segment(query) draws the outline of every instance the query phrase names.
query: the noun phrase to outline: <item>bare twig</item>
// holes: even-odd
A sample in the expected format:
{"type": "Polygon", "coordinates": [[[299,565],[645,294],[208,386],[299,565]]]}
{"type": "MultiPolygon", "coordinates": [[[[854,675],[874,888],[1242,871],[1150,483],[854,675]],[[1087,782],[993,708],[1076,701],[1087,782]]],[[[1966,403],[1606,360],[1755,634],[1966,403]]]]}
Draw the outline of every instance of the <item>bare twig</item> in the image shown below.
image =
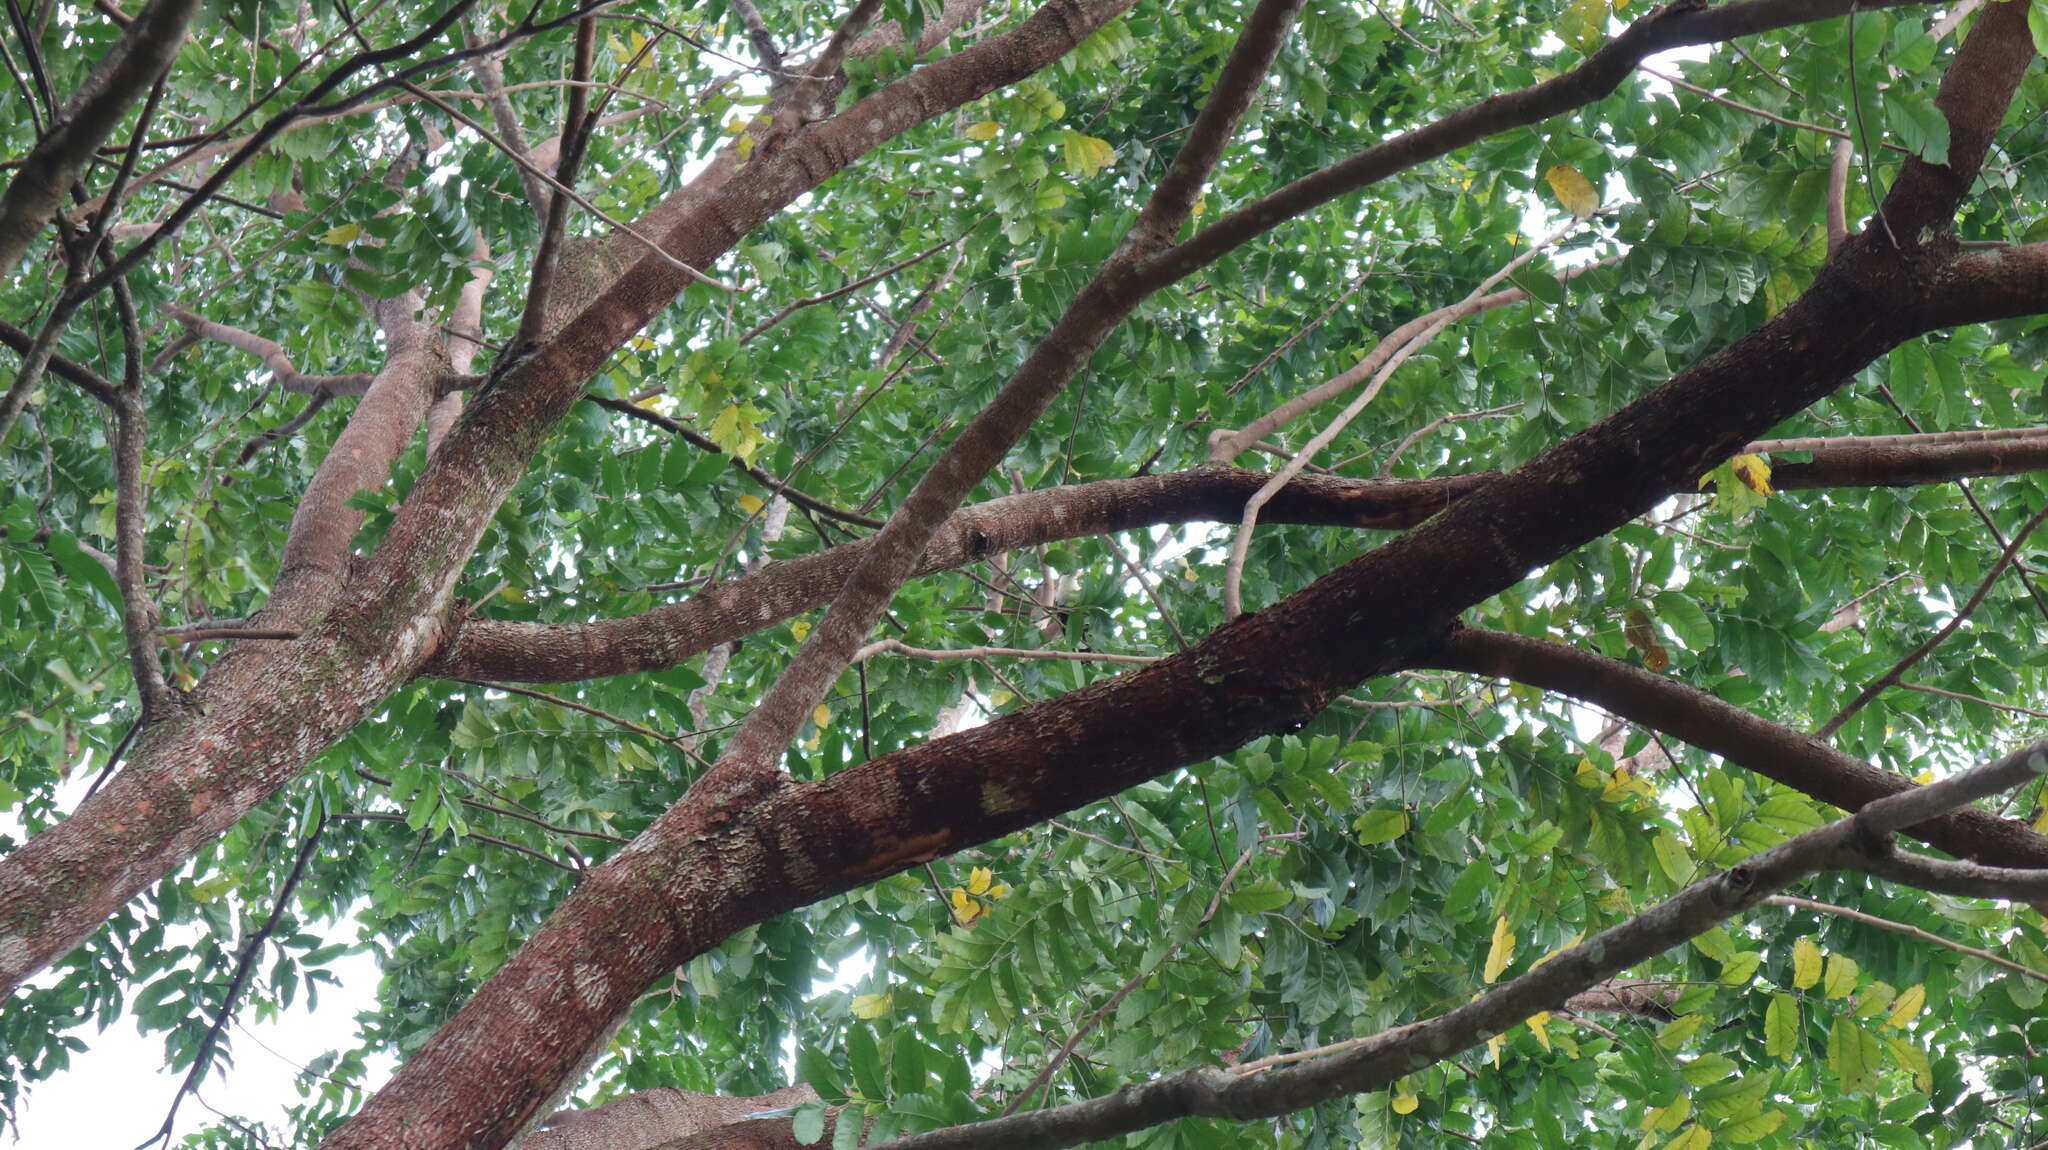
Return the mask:
{"type": "Polygon", "coordinates": [[[997,657],[1079,662],[1106,662],[1132,664],[1151,664],[1161,657],[1125,654],[984,646],[944,649],[930,649],[911,646],[895,639],[882,639],[858,649],[851,662],[860,662],[885,652],[933,660],[972,660],[997,657]]]}
{"type": "Polygon", "coordinates": [[[1981,949],[1965,945],[1932,933],[1919,927],[1833,904],[1790,895],[1775,895],[1765,900],[1767,905],[1807,910],[1860,922],[1883,929],[1911,936],[1958,953],[1971,956],[2038,981],[2048,982],[2048,974],[1981,949]]]}
{"type": "Polygon", "coordinates": [[[1823,740],[1833,735],[1854,715],[1889,687],[1897,684],[1904,673],[1923,659],[1956,631],[1982,603],[2001,574],[2012,562],[2020,546],[2043,521],[2048,519],[2048,508],[2030,517],[2017,532],[1970,597],[1940,629],[1867,686],[1853,699],[1815,732],[1823,740]]]}

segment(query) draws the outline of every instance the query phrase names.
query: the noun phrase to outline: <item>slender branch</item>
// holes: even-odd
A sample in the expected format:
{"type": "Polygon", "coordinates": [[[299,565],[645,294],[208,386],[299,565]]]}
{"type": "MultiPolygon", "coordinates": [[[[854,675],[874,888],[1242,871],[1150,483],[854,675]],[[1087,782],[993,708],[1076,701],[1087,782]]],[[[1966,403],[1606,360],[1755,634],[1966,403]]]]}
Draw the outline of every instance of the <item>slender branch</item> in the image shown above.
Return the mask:
{"type": "MultiPolygon", "coordinates": [[[[1490,294],[1484,292],[1560,237],[1560,232],[1515,257],[1504,269],[1485,280],[1480,290],[1467,295],[1463,300],[1411,319],[1387,334],[1356,365],[1284,403],[1233,432],[1214,433],[1208,460],[1215,464],[1228,463],[1274,431],[1286,425],[1308,411],[1376,377],[1389,358],[1398,355],[1424,333],[1477,314],[1522,302],[1530,297],[1524,289],[1514,288],[1490,294]]],[[[1563,284],[1596,269],[1616,262],[1620,257],[1611,257],[1557,274],[1557,281],[1563,284]]]]}
{"type": "Polygon", "coordinates": [[[2019,548],[2041,523],[2048,520],[2048,508],[2026,521],[2003,550],[1987,574],[1969,598],[1944,625],[1925,641],[1904,656],[1883,674],[1864,687],[1861,692],[1816,731],[1823,740],[1838,732],[1845,723],[1886,689],[1898,683],[1905,672],[1918,663],[1950,637],[1981,605],[1998,578],[2013,561],[2019,548]]]}
{"type": "MultiPolygon", "coordinates": [[[[1962,866],[1921,861],[1904,868],[1882,858],[1864,835],[1869,826],[1945,812],[1947,805],[1923,806],[1918,800],[1936,787],[1872,803],[1864,812],[1809,831],[1689,887],[1655,907],[1566,950],[1443,1015],[1334,1045],[1292,1066],[1266,1060],[1227,1070],[1203,1067],[1124,1086],[1116,1094],[883,1142],[879,1150],[1048,1150],[1101,1141],[1191,1116],[1245,1120],[1278,1116],[1349,1094],[1386,1088],[1404,1075],[1451,1058],[1545,1011],[1561,1009],[1571,998],[1734,917],[1807,876],[1834,869],[1912,870],[1917,876],[1962,866]]],[[[1952,779],[1938,801],[1948,805],[2015,785],[2009,757],[1952,779]]],[[[2048,890],[2048,872],[2007,872],[2048,890]]],[[[2016,757],[2032,754],[2048,769],[2048,756],[2030,747],[2016,757]]]]}
{"type": "Polygon", "coordinates": [[[792,301],[742,335],[737,342],[743,346],[780,323],[790,315],[805,308],[828,302],[859,290],[917,264],[940,252],[959,244],[991,215],[985,215],[971,223],[953,238],[942,241],[920,252],[863,277],[826,292],[792,301]]]}
{"type": "MultiPolygon", "coordinates": [[[[467,829],[462,836],[479,842],[509,850],[538,860],[548,865],[572,874],[581,874],[582,870],[571,864],[565,863],[533,848],[498,837],[467,829]]],[[[343,812],[327,815],[329,821],[365,821],[390,822],[404,824],[408,822],[408,815],[392,812],[343,812]]]]}
{"type": "MultiPolygon", "coordinates": [[[[1366,363],[1374,363],[1367,386],[1247,501],[1225,570],[1224,607],[1226,619],[1242,614],[1241,586],[1243,569],[1260,511],[1276,492],[1294,477],[1362,412],[1401,364],[1456,320],[1483,310],[1488,290],[1576,228],[1580,222],[1576,218],[1513,258],[1484,280],[1460,302],[1432,313],[1418,329],[1414,320],[1377,345],[1361,364],[1312,392],[1342,393],[1363,377],[1366,363]]],[[[1211,462],[1226,462],[1216,456],[1244,434],[1258,428],[1256,438],[1271,429],[1268,415],[1211,450],[1211,462]]]]}
{"type": "Polygon", "coordinates": [[[123,631],[139,699],[140,722],[146,724],[160,719],[177,701],[164,677],[156,634],[157,612],[145,586],[146,490],[142,474],[147,452],[148,422],[142,392],[143,342],[130,288],[125,277],[115,281],[113,293],[123,337],[123,381],[114,409],[113,450],[116,479],[116,581],[121,594],[123,631]]]}
{"type": "MultiPolygon", "coordinates": [[[[1844,810],[1856,811],[1882,798],[1915,790],[1910,780],[1838,751],[1813,736],[1763,718],[1682,683],[1614,659],[1546,640],[1460,627],[1438,647],[1415,656],[1413,665],[1504,678],[1567,695],[1687,743],[1844,810]]],[[[1911,834],[1952,855],[1985,859],[2013,866],[2048,867],[2048,840],[2023,825],[1968,807],[1911,829],[1911,834]]]]}
{"type": "MultiPolygon", "coordinates": [[[[1496,134],[1545,120],[1612,94],[1646,57],[1677,47],[1715,42],[1843,15],[1853,7],[1861,10],[1897,6],[1907,0],[1741,0],[1714,6],[1667,4],[1640,18],[1576,66],[1551,79],[1463,107],[1426,125],[1396,136],[1302,178],[1233,211],[1145,265],[1141,277],[1148,283],[1162,285],[1177,281],[1274,228],[1332,200],[1496,134]]],[[[1965,151],[1954,155],[1974,172],[1977,158],[1965,151]]]]}
{"type": "Polygon", "coordinates": [[[512,346],[516,349],[536,344],[544,335],[564,237],[569,205],[566,193],[573,187],[591,135],[588,90],[581,85],[590,80],[594,62],[597,21],[593,16],[578,23],[573,54],[572,77],[577,86],[570,88],[564,111],[561,133],[564,143],[551,186],[557,190],[549,197],[540,242],[533,261],[524,311],[512,346]]]}
{"type": "MultiPolygon", "coordinates": [[[[115,402],[116,385],[86,366],[52,351],[47,356],[47,367],[51,373],[78,387],[98,402],[111,408],[115,402]]],[[[35,353],[37,338],[10,323],[0,319],[0,342],[25,358],[35,353]]]]}
{"type": "Polygon", "coordinates": [[[2048,718],[2048,712],[2000,702],[1978,696],[1925,685],[1900,681],[1896,684],[1900,689],[1979,704],[1995,710],[2041,718],[2048,718]]]}
{"type": "Polygon", "coordinates": [[[1161,657],[1112,653],[982,646],[942,649],[930,649],[911,646],[895,639],[883,639],[864,646],[855,653],[851,662],[862,662],[879,654],[890,653],[932,660],[972,660],[995,657],[1081,662],[1105,662],[1144,665],[1157,662],[1161,657]]]}
{"type": "Polygon", "coordinates": [[[212,1067],[214,1051],[238,1000],[250,981],[265,943],[273,936],[312,857],[328,820],[324,818],[313,826],[302,842],[289,872],[273,898],[270,912],[261,926],[244,940],[233,971],[213,1019],[198,1046],[191,1065],[177,1092],[157,1133],[143,1143],[144,1147],[158,1143],[168,1145],[173,1133],[176,1114],[184,1098],[193,1095],[212,1067]]]}
{"type": "Polygon", "coordinates": [[[1860,922],[1886,930],[1907,935],[1964,955],[1970,956],[2041,982],[2048,982],[2048,974],[1987,951],[1957,942],[1915,926],[1838,905],[1795,896],[1777,895],[1765,900],[1766,904],[1796,909],[1802,909],[1860,922]]]}
{"type": "Polygon", "coordinates": [[[1046,1085],[1085,1037],[1092,1032],[1139,986],[1152,977],[1212,921],[1243,868],[1259,851],[1262,841],[1246,849],[1224,875],[1203,915],[1188,933],[1176,939],[1157,960],[1130,977],[1105,999],[1101,1005],[1073,1028],[1069,1035],[1034,1078],[1004,1107],[1002,1114],[1007,1116],[1021,1110],[1039,1089],[1046,1085]]]}
{"type": "Polygon", "coordinates": [[[286,351],[277,342],[241,329],[211,321],[178,305],[165,305],[161,310],[196,336],[246,352],[259,358],[281,388],[289,392],[314,396],[358,396],[366,393],[375,377],[375,373],[359,372],[337,375],[310,375],[298,372],[286,351]]]}

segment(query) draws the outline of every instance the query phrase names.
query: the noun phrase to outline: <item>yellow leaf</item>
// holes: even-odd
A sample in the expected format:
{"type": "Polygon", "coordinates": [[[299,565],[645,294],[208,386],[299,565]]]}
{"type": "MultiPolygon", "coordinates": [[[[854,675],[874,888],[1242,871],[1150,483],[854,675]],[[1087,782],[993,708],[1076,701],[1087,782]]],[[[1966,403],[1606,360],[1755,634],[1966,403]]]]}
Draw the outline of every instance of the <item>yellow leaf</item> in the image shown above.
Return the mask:
{"type": "Polygon", "coordinates": [[[1492,934],[1491,943],[1485,962],[1483,975],[1484,983],[1494,983],[1511,963],[1516,942],[1515,936],[1508,928],[1508,920],[1502,915],[1497,922],[1492,934]]]}
{"type": "Polygon", "coordinates": [[[981,904],[973,900],[963,888],[955,887],[950,892],[949,901],[955,920],[962,925],[970,924],[983,910],[981,904]]]}
{"type": "Polygon", "coordinates": [[[988,141],[994,139],[1001,131],[1001,126],[998,122],[991,120],[985,120],[974,124],[965,129],[965,135],[970,139],[978,141],[988,141]]]}
{"type": "Polygon", "coordinates": [[[993,879],[992,872],[988,867],[971,867],[967,888],[970,894],[982,895],[989,889],[993,879]]]}
{"type": "MultiPolygon", "coordinates": [[[[1915,783],[1923,786],[1934,782],[1936,778],[1935,772],[1930,768],[1921,771],[1912,778],[1915,783]]],[[[2040,831],[2042,820],[2037,818],[2035,829],[2040,831]]],[[[2048,810],[2044,810],[2042,818],[2048,819],[2048,810]]],[[[1886,733],[1891,734],[1889,727],[1886,733]]]]}
{"type": "Polygon", "coordinates": [[[1828,956],[1823,982],[1824,996],[1830,999],[1844,998],[1853,992],[1857,983],[1859,968],[1856,962],[1844,955],[1836,954],[1828,956]]]}
{"type": "Polygon", "coordinates": [[[1604,39],[1605,23],[1608,9],[1607,0],[1572,0],[1558,19],[1556,29],[1560,37],[1572,46],[1583,52],[1592,50],[1604,39]]]}
{"type": "Polygon", "coordinates": [[[1412,1094],[1396,1094],[1390,1101],[1390,1107],[1394,1113],[1402,1115],[1413,1113],[1419,1107],[1419,1098],[1412,1094]]]}
{"type": "Polygon", "coordinates": [[[791,628],[792,635],[799,641],[804,640],[812,629],[811,624],[807,621],[798,620],[792,623],[791,628]]]}
{"type": "Polygon", "coordinates": [[[986,898],[993,901],[999,901],[1006,897],[1011,891],[1007,884],[995,883],[985,893],[986,898]]]}
{"type": "Polygon", "coordinates": [[[1506,1041],[1506,1036],[1502,1034],[1497,1034],[1487,1039],[1486,1044],[1488,1052],[1488,1061],[1493,1065],[1498,1066],[1500,1062],[1500,1055],[1506,1041]]]}
{"type": "Polygon", "coordinates": [[[1552,1017],[1549,1012],[1541,1012],[1526,1020],[1526,1024],[1546,1051],[1552,1050],[1552,1044],[1546,1028],[1552,1017]]]}
{"type": "Polygon", "coordinates": [[[999,688],[990,692],[989,699],[991,706],[999,707],[1004,705],[1014,697],[1008,690],[999,688]]]}
{"type": "Polygon", "coordinates": [[[1772,469],[1767,459],[1762,454],[1739,454],[1731,461],[1737,478],[1758,495],[1767,496],[1774,494],[1769,482],[1772,469]]]}
{"type": "Polygon", "coordinates": [[[1822,957],[1819,948],[1810,938],[1800,938],[1795,945],[1793,955],[1794,978],[1792,983],[1796,989],[1809,989],[1819,981],[1822,970],[1822,957]]]}
{"type": "Polygon", "coordinates": [[[751,494],[743,494],[738,497],[737,501],[742,510],[747,514],[751,515],[759,513],[765,505],[763,500],[751,494]]]}
{"type": "Polygon", "coordinates": [[[2032,829],[2037,833],[2048,833],[2048,807],[2044,807],[2039,815],[2033,820],[2032,829]]]}
{"type": "Polygon", "coordinates": [[[832,712],[829,706],[821,703],[815,707],[812,716],[815,726],[821,730],[829,727],[832,719],[832,712]]]}
{"type": "Polygon", "coordinates": [[[851,1002],[851,1013],[857,1018],[870,1020],[882,1017],[888,1013],[892,1004],[892,993],[856,995],[851,1002]]]}
{"type": "Polygon", "coordinates": [[[1545,175],[1545,179],[1563,207],[1576,217],[1584,218],[1592,214],[1600,207],[1600,196],[1583,174],[1570,165],[1560,164],[1549,169],[1545,175]]]}
{"type": "Polygon", "coordinates": [[[1639,1125],[1645,1132],[1674,1131],[1684,1125],[1691,1113],[1692,1101],[1689,1095],[1681,1092],[1667,1105],[1651,1109],[1639,1125]]]}
{"type": "Polygon", "coordinates": [[[1093,176],[1114,161],[1116,154],[1114,147],[1104,140],[1070,130],[1063,130],[1061,134],[1062,147],[1067,169],[1081,177],[1093,176]]]}
{"type": "Polygon", "coordinates": [[[1712,1141],[1711,1134],[1702,1126],[1695,1125],[1665,1144],[1664,1150],[1707,1150],[1712,1141]]]}
{"type": "Polygon", "coordinates": [[[1604,788],[1608,777],[1589,758],[1583,757],[1579,760],[1575,773],[1575,780],[1580,786],[1590,789],[1604,788]]]}
{"type": "Polygon", "coordinates": [[[346,245],[352,243],[362,235],[363,229],[359,223],[349,223],[335,228],[324,234],[321,239],[322,243],[333,245],[346,245]]]}
{"type": "Polygon", "coordinates": [[[1886,1022],[1887,1027],[1902,1028],[1909,1024],[1918,1015],[1925,1004],[1926,994],[1924,984],[1917,984],[1900,993],[1893,1003],[1886,1022]]]}

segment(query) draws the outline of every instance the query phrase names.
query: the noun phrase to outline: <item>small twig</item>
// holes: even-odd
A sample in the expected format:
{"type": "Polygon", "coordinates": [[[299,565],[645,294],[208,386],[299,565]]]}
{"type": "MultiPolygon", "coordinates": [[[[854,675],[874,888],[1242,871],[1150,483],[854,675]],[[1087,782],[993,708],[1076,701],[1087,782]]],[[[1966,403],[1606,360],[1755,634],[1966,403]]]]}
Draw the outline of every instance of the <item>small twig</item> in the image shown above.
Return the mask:
{"type": "Polygon", "coordinates": [[[1958,700],[1977,703],[2001,711],[2048,719],[2048,712],[1995,701],[1982,697],[1920,684],[1900,681],[1896,684],[1900,689],[1958,700]]]}
{"type": "Polygon", "coordinates": [[[1837,905],[1789,895],[1774,895],[1765,899],[1766,904],[1808,910],[1849,919],[1898,933],[1905,934],[1965,955],[1971,956],[2041,982],[2048,982],[2047,974],[1984,950],[1953,941],[1915,926],[1837,905]]]}
{"type": "MultiPolygon", "coordinates": [[[[733,465],[774,493],[812,511],[849,524],[875,529],[883,527],[883,521],[852,511],[848,511],[806,494],[770,473],[734,456],[733,465]]],[[[585,398],[602,407],[655,425],[712,454],[729,455],[722,447],[704,435],[669,417],[628,401],[586,393],[585,398]]]]}
{"type": "MultiPolygon", "coordinates": [[[[1523,400],[1504,405],[1481,410],[1444,415],[1432,420],[1402,439],[1377,471],[1377,477],[1384,479],[1390,477],[1395,464],[1413,444],[1442,426],[1474,420],[1502,416],[1521,410],[1524,405],[1523,400]]],[[[1332,465],[1331,470],[1340,470],[1345,465],[1360,457],[1354,457],[1332,465]]]]}
{"type": "Polygon", "coordinates": [[[248,983],[264,944],[274,933],[288,904],[312,857],[326,822],[324,818],[315,824],[302,843],[292,867],[274,897],[270,913],[261,927],[244,942],[214,1018],[198,1046],[192,1064],[173,1099],[160,1129],[140,1146],[145,1147],[161,1142],[167,1145],[172,1135],[176,1114],[184,1098],[193,1094],[211,1067],[214,1050],[239,998],[248,983]]]}
{"type": "Polygon", "coordinates": [[[1225,389],[1225,396],[1235,396],[1252,380],[1298,342],[1321,326],[1371,278],[1373,271],[1370,261],[1367,269],[1318,316],[1289,336],[1240,377],[1225,389]]]}
{"type": "Polygon", "coordinates": [[[890,653],[935,660],[970,660],[999,657],[1085,662],[1107,662],[1131,664],[1149,664],[1159,661],[1159,656],[983,646],[947,649],[929,649],[910,646],[896,639],[882,639],[866,645],[854,654],[849,663],[858,663],[879,654],[890,653]]]}
{"type": "MultiPolygon", "coordinates": [[[[516,852],[536,859],[556,868],[572,874],[580,874],[579,869],[532,848],[500,838],[471,830],[463,833],[462,837],[516,852]]],[[[392,812],[345,812],[328,815],[329,821],[373,821],[406,823],[408,818],[405,814],[392,812]]]]}
{"type": "Polygon", "coordinates": [[[1002,1113],[1006,1116],[1017,1112],[1051,1078],[1070,1056],[1078,1043],[1097,1027],[1129,994],[1167,963],[1214,918],[1241,870],[1256,854],[1264,839],[1242,853],[1220,882],[1210,904],[1201,918],[1187,935],[1175,941],[1158,960],[1123,983],[1093,1012],[1073,1030],[1055,1054],[1027,1086],[1007,1104],[1002,1113]]]}
{"type": "Polygon", "coordinates": [[[1848,720],[1887,688],[1898,683],[1902,674],[1923,659],[1958,629],[1982,603],[2001,574],[2012,562],[2020,546],[2043,521],[2048,519],[2048,508],[2029,519],[2015,535],[1971,596],[1949,621],[1932,636],[1898,661],[1894,666],[1868,685],[1846,706],[1817,730],[1816,735],[1824,740],[1837,732],[1848,720]]]}
{"type": "Polygon", "coordinates": [[[873,273],[826,292],[792,301],[739,337],[738,344],[743,346],[780,323],[796,311],[827,302],[859,290],[915,265],[936,254],[961,242],[989,215],[984,215],[957,235],[873,273]]]}
{"type": "Polygon", "coordinates": [[[1112,849],[1136,855],[1148,860],[1162,863],[1172,861],[1166,857],[1140,847],[1128,846],[1056,820],[1047,820],[1046,825],[1076,836],[1094,841],[1112,849]]]}

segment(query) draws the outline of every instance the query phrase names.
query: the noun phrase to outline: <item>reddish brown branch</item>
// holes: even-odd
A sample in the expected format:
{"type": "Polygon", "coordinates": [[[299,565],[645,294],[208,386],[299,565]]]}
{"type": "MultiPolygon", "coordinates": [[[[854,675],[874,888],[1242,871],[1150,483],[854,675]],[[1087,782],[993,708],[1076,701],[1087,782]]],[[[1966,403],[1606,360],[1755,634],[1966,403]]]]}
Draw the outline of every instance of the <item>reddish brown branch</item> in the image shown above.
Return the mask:
{"type": "MultiPolygon", "coordinates": [[[[1662,732],[1849,812],[1882,798],[1915,789],[1910,780],[1833,749],[1819,739],[1765,719],[1677,681],[1598,654],[1539,639],[1486,630],[1462,628],[1413,658],[1416,666],[1473,673],[1525,683],[1591,703],[1621,717],[1662,732]]],[[[1984,859],[2015,867],[2048,867],[2048,840],[2022,824],[1966,807],[1906,832],[1957,857],[1984,859]]]]}

